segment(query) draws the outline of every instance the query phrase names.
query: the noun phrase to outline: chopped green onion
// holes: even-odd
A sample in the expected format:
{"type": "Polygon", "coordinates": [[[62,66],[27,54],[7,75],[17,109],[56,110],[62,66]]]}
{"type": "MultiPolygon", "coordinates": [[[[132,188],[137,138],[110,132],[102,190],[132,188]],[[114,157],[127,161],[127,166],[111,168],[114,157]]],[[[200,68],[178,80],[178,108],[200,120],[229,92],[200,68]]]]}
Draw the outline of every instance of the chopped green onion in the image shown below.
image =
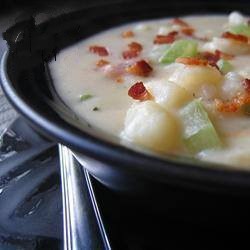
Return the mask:
{"type": "Polygon", "coordinates": [[[220,59],[217,63],[217,65],[222,73],[225,74],[231,71],[233,68],[232,64],[226,60],[222,59],[220,59]]]}
{"type": "Polygon", "coordinates": [[[250,36],[250,26],[246,24],[241,24],[239,25],[230,27],[229,31],[232,33],[237,34],[248,36],[250,36]]]}
{"type": "Polygon", "coordinates": [[[200,100],[196,99],[183,108],[180,112],[180,114],[183,124],[184,132],[183,136],[184,142],[188,150],[193,153],[197,153],[206,149],[217,148],[221,146],[221,142],[216,131],[205,110],[200,100]]]}
{"type": "Polygon", "coordinates": [[[175,41],[170,47],[166,49],[161,57],[160,56],[159,62],[162,63],[166,64],[174,62],[178,57],[193,57],[197,55],[197,46],[198,46],[197,42],[190,40],[177,40],[179,41],[175,41]]]}
{"type": "Polygon", "coordinates": [[[81,101],[85,101],[92,98],[94,96],[90,94],[83,94],[85,95],[80,95],[80,99],[81,101]]]}
{"type": "Polygon", "coordinates": [[[101,110],[97,107],[94,107],[93,110],[94,111],[98,111],[101,110]]]}

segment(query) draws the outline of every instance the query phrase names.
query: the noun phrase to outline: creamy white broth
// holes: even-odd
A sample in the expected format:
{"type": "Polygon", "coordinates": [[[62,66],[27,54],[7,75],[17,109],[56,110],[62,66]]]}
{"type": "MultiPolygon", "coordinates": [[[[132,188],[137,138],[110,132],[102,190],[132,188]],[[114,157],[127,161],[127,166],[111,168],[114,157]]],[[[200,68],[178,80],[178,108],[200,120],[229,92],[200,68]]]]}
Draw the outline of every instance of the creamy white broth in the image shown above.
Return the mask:
{"type": "MultiPolygon", "coordinates": [[[[153,39],[158,32],[160,27],[167,27],[171,19],[161,19],[149,21],[133,23],[119,27],[103,32],[78,43],[61,51],[57,57],[57,60],[50,63],[50,69],[56,90],[65,103],[71,108],[76,115],[84,119],[94,127],[113,135],[120,136],[124,128],[124,123],[127,111],[135,101],[128,94],[128,90],[134,83],[139,81],[148,82],[160,80],[170,77],[173,72],[170,67],[155,63],[151,57],[152,49],[159,46],[152,43],[153,39]],[[127,74],[123,76],[123,82],[119,83],[107,76],[99,69],[97,69],[96,64],[98,60],[103,59],[107,60],[114,65],[126,62],[121,55],[129,43],[135,41],[140,43],[144,48],[136,60],[144,59],[151,60],[153,71],[151,75],[147,77],[143,77],[127,74]],[[100,57],[97,55],[89,52],[89,47],[93,45],[98,45],[106,47],[109,51],[109,55],[105,57],[100,57]],[[134,37],[128,38],[121,38],[121,32],[131,30],[134,32],[134,37]],[[85,101],[80,100],[81,94],[91,94],[93,97],[85,101]],[[99,109],[96,111],[92,110],[95,108],[99,109]]],[[[228,164],[250,168],[250,117],[233,114],[224,114],[213,113],[208,107],[208,112],[223,142],[223,148],[216,150],[206,150],[198,154],[197,157],[208,161],[215,161],[228,164]]],[[[195,29],[195,36],[200,37],[212,38],[219,35],[224,31],[228,21],[228,16],[219,16],[195,16],[185,17],[182,19],[195,29]]],[[[248,68],[250,61],[250,55],[238,55],[230,61],[233,66],[233,71],[239,73],[246,78],[250,77],[250,71],[248,68]]],[[[182,154],[186,154],[186,150],[180,142],[180,146],[167,151],[182,154]]],[[[206,41],[197,40],[201,51],[206,41]]],[[[174,114],[177,110],[171,110],[174,114]]]]}

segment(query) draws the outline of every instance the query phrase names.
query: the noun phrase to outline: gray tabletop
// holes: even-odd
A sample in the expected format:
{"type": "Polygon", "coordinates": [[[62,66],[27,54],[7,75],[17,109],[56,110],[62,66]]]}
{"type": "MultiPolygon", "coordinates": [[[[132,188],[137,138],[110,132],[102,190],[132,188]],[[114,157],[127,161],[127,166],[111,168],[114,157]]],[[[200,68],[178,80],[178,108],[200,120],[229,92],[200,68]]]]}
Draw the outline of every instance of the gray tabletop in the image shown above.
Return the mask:
{"type": "MultiPolygon", "coordinates": [[[[9,103],[3,93],[1,87],[0,88],[0,135],[4,130],[18,115],[16,112],[9,103]]],[[[10,14],[1,15],[0,20],[0,34],[1,32],[0,39],[0,56],[1,58],[4,52],[7,48],[6,43],[2,38],[2,34],[9,26],[15,22],[15,19],[19,12],[14,12],[10,14]]]]}

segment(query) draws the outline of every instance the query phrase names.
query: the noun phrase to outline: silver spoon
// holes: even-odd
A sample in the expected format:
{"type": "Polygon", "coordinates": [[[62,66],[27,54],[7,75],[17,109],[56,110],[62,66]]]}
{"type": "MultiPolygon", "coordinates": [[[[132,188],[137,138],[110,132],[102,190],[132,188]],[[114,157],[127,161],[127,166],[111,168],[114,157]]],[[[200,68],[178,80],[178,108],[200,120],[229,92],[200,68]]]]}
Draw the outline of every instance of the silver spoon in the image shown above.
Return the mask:
{"type": "Polygon", "coordinates": [[[111,249],[109,241],[103,225],[95,198],[87,171],[77,162],[69,149],[63,145],[59,145],[59,150],[61,174],[63,210],[64,244],[64,250],[70,250],[91,249],[95,250],[102,249],[111,249]]]}

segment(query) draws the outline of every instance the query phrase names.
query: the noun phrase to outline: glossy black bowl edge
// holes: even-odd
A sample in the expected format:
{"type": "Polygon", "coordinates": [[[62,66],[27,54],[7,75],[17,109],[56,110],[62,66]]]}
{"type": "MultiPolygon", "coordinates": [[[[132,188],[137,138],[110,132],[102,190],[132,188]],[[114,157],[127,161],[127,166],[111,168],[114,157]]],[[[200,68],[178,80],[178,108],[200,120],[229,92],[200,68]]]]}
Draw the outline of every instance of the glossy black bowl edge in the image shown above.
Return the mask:
{"type": "MultiPolygon", "coordinates": [[[[135,152],[120,146],[113,145],[82,132],[67,124],[58,125],[60,121],[46,117],[42,117],[33,107],[29,107],[25,101],[20,98],[20,94],[16,91],[15,87],[9,79],[7,72],[8,54],[6,53],[2,60],[1,68],[2,86],[5,93],[12,105],[34,126],[39,130],[60,142],[79,152],[83,153],[89,157],[105,163],[108,167],[112,167],[118,174],[120,170],[128,176],[133,175],[138,176],[138,179],[151,179],[155,182],[170,183],[174,185],[204,189],[208,190],[236,192],[240,193],[244,192],[248,193],[250,186],[250,174],[244,171],[226,170],[220,169],[204,168],[158,159],[154,157],[135,152]],[[152,167],[155,167],[154,171],[150,171],[152,167]]],[[[103,179],[98,171],[93,172],[91,168],[89,170],[100,179],[103,179]]]]}

